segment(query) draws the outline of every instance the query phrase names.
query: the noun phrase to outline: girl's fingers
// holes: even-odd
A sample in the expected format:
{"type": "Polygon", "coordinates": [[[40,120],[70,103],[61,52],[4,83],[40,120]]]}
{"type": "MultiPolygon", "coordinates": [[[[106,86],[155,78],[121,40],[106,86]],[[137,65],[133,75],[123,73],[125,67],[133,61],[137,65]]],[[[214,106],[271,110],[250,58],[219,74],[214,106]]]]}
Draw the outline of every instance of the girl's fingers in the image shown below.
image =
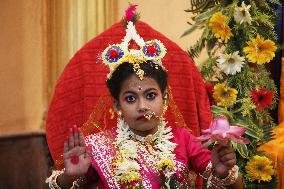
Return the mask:
{"type": "Polygon", "coordinates": [[[222,150],[223,146],[220,144],[215,144],[213,150],[217,152],[218,153],[222,150]]]}
{"type": "Polygon", "coordinates": [[[85,145],[86,147],[84,137],[82,132],[80,128],[78,128],[79,140],[79,145],[84,147],[85,145]]]}
{"type": "Polygon", "coordinates": [[[71,128],[69,128],[69,143],[68,141],[69,149],[75,148],[74,147],[74,138],[73,129],[71,128]]]}
{"type": "Polygon", "coordinates": [[[221,148],[218,153],[220,156],[223,156],[227,154],[234,153],[234,152],[231,148],[225,147],[227,148],[221,148]]]}
{"type": "Polygon", "coordinates": [[[76,125],[74,125],[73,128],[74,142],[74,146],[79,146],[79,136],[78,129],[76,125]]]}
{"type": "Polygon", "coordinates": [[[64,146],[63,153],[67,153],[69,149],[68,144],[68,137],[64,142],[64,146]]]}
{"type": "Polygon", "coordinates": [[[222,162],[226,162],[227,161],[236,159],[234,153],[230,153],[222,156],[219,156],[219,157],[222,162]]]}
{"type": "Polygon", "coordinates": [[[90,158],[91,156],[91,146],[86,146],[85,158],[90,158]]]}
{"type": "Polygon", "coordinates": [[[224,161],[224,165],[226,165],[228,167],[234,167],[232,166],[236,165],[236,159],[232,159],[230,160],[229,160],[225,162],[224,161]]]}

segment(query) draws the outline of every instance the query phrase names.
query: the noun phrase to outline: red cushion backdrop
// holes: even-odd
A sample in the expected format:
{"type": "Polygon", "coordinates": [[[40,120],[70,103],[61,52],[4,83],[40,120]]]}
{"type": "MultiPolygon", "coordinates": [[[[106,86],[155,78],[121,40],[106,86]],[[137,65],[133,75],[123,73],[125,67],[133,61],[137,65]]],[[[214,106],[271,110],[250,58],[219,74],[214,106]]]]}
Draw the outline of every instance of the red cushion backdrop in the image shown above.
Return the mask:
{"type": "MultiPolygon", "coordinates": [[[[58,159],[62,153],[63,146],[63,142],[67,135],[67,129],[75,124],[81,126],[86,122],[96,103],[101,94],[108,93],[105,83],[108,70],[106,66],[104,66],[99,58],[101,52],[110,44],[121,43],[121,39],[125,36],[125,28],[123,28],[121,22],[119,22],[90,41],[79,50],[70,61],[65,68],[60,78],[57,83],[53,97],[50,105],[46,124],[47,140],[53,159],[58,159]]],[[[136,24],[136,29],[140,35],[145,41],[153,39],[158,39],[163,42],[168,51],[162,61],[168,71],[169,78],[169,82],[175,102],[183,116],[185,122],[194,135],[199,135],[201,129],[207,128],[212,118],[209,107],[209,102],[202,78],[199,72],[193,62],[183,50],[176,44],[157,31],[152,28],[144,22],[140,21],[136,24]]],[[[173,120],[169,116],[168,119],[173,120]]]]}

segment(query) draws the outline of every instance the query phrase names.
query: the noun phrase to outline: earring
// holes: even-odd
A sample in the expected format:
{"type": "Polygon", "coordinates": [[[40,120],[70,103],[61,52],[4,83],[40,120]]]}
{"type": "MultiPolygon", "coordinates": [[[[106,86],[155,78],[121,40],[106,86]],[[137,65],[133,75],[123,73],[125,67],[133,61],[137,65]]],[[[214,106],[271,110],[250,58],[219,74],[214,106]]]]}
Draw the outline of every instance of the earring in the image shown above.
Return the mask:
{"type": "Polygon", "coordinates": [[[168,108],[167,102],[168,96],[169,95],[165,94],[164,99],[164,101],[162,109],[162,115],[164,116],[168,108]]]}
{"type": "Polygon", "coordinates": [[[119,109],[117,112],[117,115],[120,120],[122,117],[122,113],[119,109]]]}
{"type": "Polygon", "coordinates": [[[164,116],[168,108],[167,101],[165,100],[163,104],[162,111],[162,115],[164,116]]]}

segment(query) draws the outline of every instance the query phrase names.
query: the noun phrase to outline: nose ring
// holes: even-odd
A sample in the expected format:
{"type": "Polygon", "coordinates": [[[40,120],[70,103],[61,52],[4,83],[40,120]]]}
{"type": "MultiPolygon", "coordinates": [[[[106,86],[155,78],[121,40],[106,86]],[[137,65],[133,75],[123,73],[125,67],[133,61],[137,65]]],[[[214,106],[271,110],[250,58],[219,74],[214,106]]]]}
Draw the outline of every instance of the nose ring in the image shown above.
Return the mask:
{"type": "Polygon", "coordinates": [[[140,108],[139,111],[141,112],[145,112],[149,110],[149,108],[145,107],[144,108],[140,108]]]}

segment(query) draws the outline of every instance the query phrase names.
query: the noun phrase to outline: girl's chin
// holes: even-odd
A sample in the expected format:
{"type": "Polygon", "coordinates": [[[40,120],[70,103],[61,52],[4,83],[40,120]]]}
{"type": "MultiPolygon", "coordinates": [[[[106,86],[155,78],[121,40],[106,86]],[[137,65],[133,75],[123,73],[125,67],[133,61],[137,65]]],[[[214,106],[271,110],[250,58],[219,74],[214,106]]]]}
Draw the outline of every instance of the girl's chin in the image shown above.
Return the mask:
{"type": "Polygon", "coordinates": [[[130,128],[134,133],[142,136],[146,136],[150,134],[154,134],[156,132],[157,128],[156,126],[152,127],[154,126],[150,126],[146,127],[148,126],[142,126],[141,124],[141,127],[130,127],[130,128]]]}

